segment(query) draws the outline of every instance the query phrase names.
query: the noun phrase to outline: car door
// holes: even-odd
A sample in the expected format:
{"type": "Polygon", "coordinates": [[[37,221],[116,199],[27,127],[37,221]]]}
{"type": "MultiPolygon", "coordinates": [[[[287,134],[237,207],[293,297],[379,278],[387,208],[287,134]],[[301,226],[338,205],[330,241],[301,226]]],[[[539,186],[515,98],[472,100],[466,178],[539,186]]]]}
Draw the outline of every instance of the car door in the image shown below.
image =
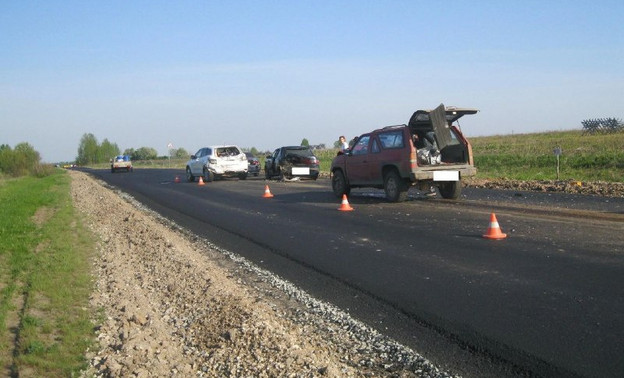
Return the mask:
{"type": "Polygon", "coordinates": [[[199,150],[198,150],[196,154],[195,153],[195,158],[191,163],[190,165],[191,171],[194,175],[198,176],[202,174],[203,174],[203,162],[202,158],[204,155],[206,150],[207,149],[203,148],[199,150]]]}
{"type": "Polygon", "coordinates": [[[365,184],[370,180],[369,149],[370,135],[362,135],[355,143],[348,154],[347,159],[347,173],[349,181],[352,185],[360,185],[365,184]]]}

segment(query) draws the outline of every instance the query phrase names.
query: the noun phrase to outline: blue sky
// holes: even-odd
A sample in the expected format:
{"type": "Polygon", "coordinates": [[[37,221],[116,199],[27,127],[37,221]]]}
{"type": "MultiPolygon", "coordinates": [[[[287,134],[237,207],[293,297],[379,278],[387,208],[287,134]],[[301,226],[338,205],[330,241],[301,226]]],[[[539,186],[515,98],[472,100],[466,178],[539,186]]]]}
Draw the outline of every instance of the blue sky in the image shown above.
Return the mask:
{"type": "Polygon", "coordinates": [[[28,141],[49,162],[74,160],[82,134],[93,133],[100,142],[105,138],[125,148],[153,147],[165,156],[168,142],[191,153],[206,145],[228,143],[270,151],[282,145],[299,144],[304,137],[312,144],[331,144],[342,134],[351,137],[381,126],[406,123],[413,112],[443,104],[481,109],[480,113],[462,120],[462,130],[469,136],[579,129],[583,119],[603,117],[624,118],[624,1],[612,1],[314,1],[0,1],[0,142],[12,146],[28,141]]]}

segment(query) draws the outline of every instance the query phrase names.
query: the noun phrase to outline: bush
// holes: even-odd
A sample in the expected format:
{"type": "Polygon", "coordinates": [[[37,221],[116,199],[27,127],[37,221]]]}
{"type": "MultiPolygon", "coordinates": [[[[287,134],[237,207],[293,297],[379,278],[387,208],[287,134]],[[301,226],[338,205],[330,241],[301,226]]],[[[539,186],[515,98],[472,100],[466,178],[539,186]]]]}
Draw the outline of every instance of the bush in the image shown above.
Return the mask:
{"type": "Polygon", "coordinates": [[[24,176],[30,174],[40,177],[49,175],[54,169],[50,166],[42,165],[40,162],[40,155],[32,146],[27,143],[18,143],[13,150],[10,146],[4,144],[0,146],[0,173],[14,177],[24,176]]]}

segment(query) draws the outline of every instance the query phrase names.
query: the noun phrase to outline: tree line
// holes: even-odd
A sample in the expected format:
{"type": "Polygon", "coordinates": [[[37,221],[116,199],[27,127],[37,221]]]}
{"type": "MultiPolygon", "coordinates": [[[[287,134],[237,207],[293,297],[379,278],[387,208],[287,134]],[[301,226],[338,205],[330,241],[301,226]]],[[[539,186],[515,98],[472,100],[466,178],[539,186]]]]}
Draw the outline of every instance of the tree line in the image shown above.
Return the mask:
{"type": "MultiPolygon", "coordinates": [[[[117,155],[128,155],[133,160],[151,160],[168,158],[165,156],[159,157],[156,149],[149,147],[141,147],[137,149],[131,148],[127,148],[122,153],[117,144],[105,139],[100,143],[94,135],[90,133],[86,133],[82,137],[79,144],[76,160],[76,164],[81,165],[88,165],[108,162],[117,155]]],[[[170,150],[171,158],[188,158],[189,154],[184,148],[179,148],[170,150]]]]}
{"type": "Polygon", "coordinates": [[[0,145],[0,173],[2,176],[6,175],[14,177],[24,176],[29,174],[39,176],[45,176],[52,170],[51,166],[41,164],[41,160],[40,153],[33,148],[30,144],[24,142],[16,145],[13,149],[7,144],[0,145]]]}

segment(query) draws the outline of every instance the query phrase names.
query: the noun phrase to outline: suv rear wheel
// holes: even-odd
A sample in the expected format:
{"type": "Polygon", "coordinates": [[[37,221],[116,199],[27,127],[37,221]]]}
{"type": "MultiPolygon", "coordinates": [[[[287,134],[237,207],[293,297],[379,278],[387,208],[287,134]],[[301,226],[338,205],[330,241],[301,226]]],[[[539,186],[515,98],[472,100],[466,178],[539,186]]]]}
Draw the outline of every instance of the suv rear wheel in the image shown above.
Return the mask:
{"type": "Polygon", "coordinates": [[[446,199],[456,199],[460,197],[462,187],[460,181],[454,181],[450,182],[446,182],[439,184],[439,191],[442,197],[446,199]]]}
{"type": "Polygon", "coordinates": [[[391,202],[404,202],[407,198],[407,193],[409,188],[407,184],[399,175],[395,170],[390,170],[384,177],[384,188],[386,195],[387,199],[391,202]]]}
{"type": "Polygon", "coordinates": [[[214,181],[215,177],[214,173],[213,173],[205,168],[203,169],[203,173],[204,181],[206,182],[210,182],[214,181]]]}
{"type": "Polygon", "coordinates": [[[350,187],[347,183],[344,175],[342,170],[336,170],[332,176],[332,188],[334,193],[336,197],[340,198],[344,195],[350,195],[350,187]]]}

